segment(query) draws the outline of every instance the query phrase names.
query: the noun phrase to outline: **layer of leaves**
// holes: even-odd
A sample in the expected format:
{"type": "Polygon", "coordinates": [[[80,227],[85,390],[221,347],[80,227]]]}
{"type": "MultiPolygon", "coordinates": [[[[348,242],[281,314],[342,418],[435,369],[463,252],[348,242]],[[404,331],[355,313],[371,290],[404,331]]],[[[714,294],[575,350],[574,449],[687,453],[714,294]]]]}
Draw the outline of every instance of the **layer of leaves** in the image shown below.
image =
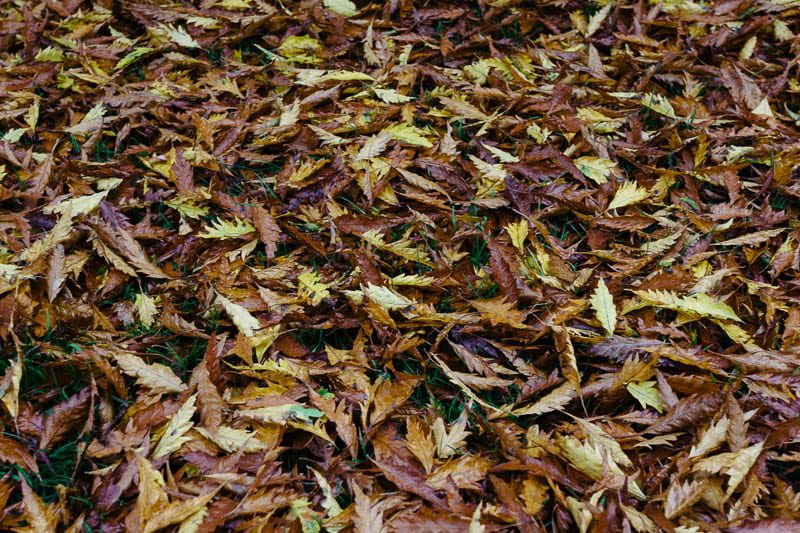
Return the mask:
{"type": "Polygon", "coordinates": [[[800,158],[799,5],[795,0],[606,2],[266,0],[130,1],[0,1],[0,477],[0,529],[20,531],[598,531],[791,531],[800,516],[798,415],[800,158]]]}

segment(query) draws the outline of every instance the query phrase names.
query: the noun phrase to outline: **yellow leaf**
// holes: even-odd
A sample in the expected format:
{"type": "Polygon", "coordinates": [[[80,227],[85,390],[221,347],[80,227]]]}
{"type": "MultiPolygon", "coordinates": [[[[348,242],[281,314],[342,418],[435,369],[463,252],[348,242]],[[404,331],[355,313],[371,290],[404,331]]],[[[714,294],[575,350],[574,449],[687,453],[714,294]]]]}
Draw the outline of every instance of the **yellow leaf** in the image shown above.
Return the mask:
{"type": "Polygon", "coordinates": [[[579,396],[581,393],[581,380],[577,365],[574,347],[567,329],[559,325],[554,325],[551,327],[553,334],[555,347],[558,353],[559,364],[561,368],[562,373],[578,392],[579,396]]]}
{"type": "Polygon", "coordinates": [[[253,337],[257,331],[261,329],[261,325],[258,319],[251,314],[247,309],[229,300],[220,294],[217,294],[217,302],[221,304],[228,315],[241,333],[248,337],[253,337]]]}
{"type": "Polygon", "coordinates": [[[414,245],[407,236],[391,243],[386,243],[383,238],[382,234],[377,230],[369,230],[361,235],[362,238],[377,248],[392,253],[410,261],[418,262],[429,266],[433,266],[426,251],[420,247],[414,245]]]}
{"type": "Polygon", "coordinates": [[[642,105],[662,115],[672,118],[676,118],[675,112],[671,104],[667,98],[661,95],[654,93],[648,93],[642,97],[642,105]]]}
{"type": "Polygon", "coordinates": [[[94,211],[107,196],[110,192],[106,190],[98,193],[62,201],[57,204],[44,207],[42,210],[44,213],[51,214],[56,213],[62,215],[69,210],[72,217],[76,217],[94,211]]]}
{"type": "Polygon", "coordinates": [[[662,413],[665,407],[664,403],[662,401],[655,381],[644,381],[640,382],[629,383],[626,387],[630,394],[639,401],[643,408],[650,406],[656,409],[659,413],[662,413]]]}
{"type": "Polygon", "coordinates": [[[612,335],[615,329],[617,317],[617,311],[612,296],[607,287],[601,278],[590,300],[590,305],[594,310],[597,318],[608,335],[612,335]]]}
{"type": "Polygon", "coordinates": [[[191,420],[196,411],[195,405],[197,394],[193,394],[171,418],[153,453],[153,458],[156,459],[169,455],[180,448],[184,443],[190,441],[191,437],[185,436],[192,428],[194,424],[191,420]]]}
{"type": "Polygon", "coordinates": [[[512,222],[506,225],[504,229],[508,233],[515,248],[522,254],[524,253],[524,244],[529,232],[528,220],[522,219],[517,222],[512,222]]]}
{"type": "Polygon", "coordinates": [[[794,34],[786,23],[786,22],[777,18],[773,21],[773,29],[776,40],[780,42],[783,42],[791,40],[794,38],[794,34]]]}
{"type": "Polygon", "coordinates": [[[475,509],[471,518],[467,533],[485,533],[486,529],[480,522],[481,515],[484,503],[482,501],[475,509]]]}
{"type": "MultiPolygon", "coordinates": [[[[217,491],[213,491],[203,495],[185,500],[180,499],[172,502],[160,510],[147,524],[142,533],[153,533],[173,524],[180,523],[195,517],[198,513],[205,512],[207,503],[215,496],[217,491]]],[[[179,530],[179,533],[192,532],[190,523],[183,531],[179,530]]]]}
{"type": "Polygon", "coordinates": [[[414,100],[414,98],[409,96],[404,95],[392,89],[384,89],[374,88],[373,91],[377,97],[385,103],[394,104],[404,103],[409,102],[414,100]]]}
{"type": "Polygon", "coordinates": [[[358,484],[353,483],[353,491],[355,499],[355,516],[352,517],[355,533],[384,533],[386,530],[383,523],[383,507],[373,502],[369,496],[365,494],[358,484]]]}
{"type": "Polygon", "coordinates": [[[495,147],[484,143],[483,146],[485,148],[496,157],[502,163],[516,163],[520,161],[519,157],[515,156],[514,155],[495,147]]]}
{"type": "Polygon", "coordinates": [[[207,512],[207,507],[204,505],[201,509],[195,512],[183,520],[180,524],[177,533],[197,533],[204,522],[207,512]]]}
{"type": "Polygon", "coordinates": [[[609,177],[616,168],[616,164],[614,162],[604,158],[589,156],[584,156],[573,160],[576,167],[586,176],[599,184],[607,183],[609,177]]]}
{"type": "Polygon", "coordinates": [[[140,322],[144,325],[148,327],[152,326],[158,311],[155,300],[149,296],[143,293],[136,294],[135,302],[140,322]]]}
{"type": "Polygon", "coordinates": [[[589,107],[582,107],[577,109],[577,115],[580,120],[589,125],[598,133],[611,133],[616,131],[622,126],[623,121],[609,117],[593,108],[589,107]]]}
{"type": "Polygon", "coordinates": [[[324,6],[338,14],[345,17],[353,17],[359,13],[355,4],[349,0],[323,0],[324,6]]]}
{"type": "Polygon", "coordinates": [[[386,287],[375,285],[371,283],[363,290],[370,300],[388,310],[394,310],[407,308],[414,305],[413,301],[398,293],[386,287]]]}
{"type": "Polygon", "coordinates": [[[292,104],[284,107],[281,113],[278,126],[281,127],[288,127],[296,124],[299,118],[301,109],[299,100],[295,100],[292,104]]]}
{"type": "Polygon", "coordinates": [[[232,9],[241,10],[250,8],[252,0],[218,0],[214,5],[221,8],[226,9],[232,9]]]}
{"type": "Polygon", "coordinates": [[[566,501],[567,507],[575,522],[578,528],[578,533],[586,533],[588,530],[593,518],[593,516],[587,505],[578,499],[571,496],[567,496],[566,501]]]}
{"type": "Polygon", "coordinates": [[[421,146],[429,148],[433,146],[431,142],[426,138],[425,138],[423,130],[412,125],[406,123],[404,124],[397,124],[384,128],[381,133],[389,133],[393,139],[409,144],[421,146]]]}
{"type": "Polygon", "coordinates": [[[180,392],[186,389],[186,385],[179,379],[169,367],[156,363],[150,365],[135,355],[120,351],[116,351],[111,353],[122,371],[126,374],[137,379],[137,384],[148,388],[157,393],[171,393],[180,392]]]}
{"type": "Polygon", "coordinates": [[[177,211],[182,215],[193,219],[197,219],[208,214],[209,212],[209,208],[198,204],[196,200],[187,196],[178,195],[163,203],[177,211]]]}
{"type": "Polygon", "coordinates": [[[618,188],[613,199],[607,208],[609,211],[615,209],[638,203],[646,199],[650,196],[649,190],[643,187],[639,187],[635,181],[626,181],[618,188]]]}
{"type": "Polygon", "coordinates": [[[316,306],[324,299],[330,297],[329,286],[322,282],[318,274],[313,271],[308,271],[298,276],[298,297],[308,301],[312,306],[316,306]]]}
{"type": "Polygon", "coordinates": [[[22,137],[25,133],[30,130],[27,128],[11,128],[3,134],[1,140],[10,142],[11,143],[17,143],[22,137]]]}
{"type": "Polygon", "coordinates": [[[356,160],[363,160],[375,158],[381,154],[386,148],[392,139],[392,134],[383,131],[382,133],[369,137],[366,141],[356,156],[356,160]]]}
{"type": "Polygon", "coordinates": [[[390,284],[393,286],[402,286],[425,287],[431,286],[436,280],[436,278],[429,276],[425,276],[417,274],[400,274],[390,279],[390,284]]]}
{"type": "MultiPolygon", "coordinates": [[[[616,477],[623,477],[624,473],[608,451],[603,449],[598,443],[582,442],[575,437],[562,435],[557,438],[557,443],[566,457],[577,469],[596,481],[602,480],[607,472],[616,477]]],[[[635,482],[628,482],[629,492],[640,500],[645,500],[646,496],[635,482]]]]}
{"type": "Polygon", "coordinates": [[[316,62],[316,54],[322,50],[322,44],[316,39],[307,35],[294,35],[285,39],[277,49],[278,53],[290,62],[308,63],[312,63],[316,62]]]}
{"type": "Polygon", "coordinates": [[[540,127],[537,123],[533,123],[526,129],[526,133],[533,138],[536,143],[540,144],[544,144],[547,140],[552,132],[549,129],[540,127]]]}
{"type": "Polygon", "coordinates": [[[207,224],[204,229],[204,232],[198,235],[202,238],[208,238],[225,239],[238,238],[251,233],[255,232],[255,228],[251,225],[249,221],[240,219],[236,216],[233,221],[217,219],[210,225],[207,224]]]}
{"type": "Polygon", "coordinates": [[[647,291],[634,291],[642,300],[646,305],[665,308],[711,318],[726,319],[741,322],[741,320],[736,314],[732,308],[722,301],[712,299],[707,295],[703,293],[699,293],[681,297],[669,291],[659,291],[649,290],[647,291]]]}
{"type": "Polygon", "coordinates": [[[656,255],[665,252],[673,246],[681,235],[681,231],[678,231],[661,239],[650,241],[641,246],[640,248],[645,255],[656,255]]]}
{"type": "Polygon", "coordinates": [[[292,501],[290,505],[290,511],[287,517],[291,520],[299,520],[302,533],[320,533],[321,530],[319,517],[311,508],[311,503],[305,498],[297,498],[292,501]]]}
{"type": "MultiPolygon", "coordinates": [[[[328,519],[332,518],[341,514],[343,510],[336,499],[332,489],[329,483],[321,473],[314,469],[310,468],[314,475],[319,486],[322,491],[324,498],[320,505],[325,509],[328,519]]],[[[337,533],[335,529],[334,531],[330,526],[326,528],[333,533],[337,533]]]]}
{"type": "Polygon", "coordinates": [[[25,510],[25,514],[29,527],[29,531],[37,533],[56,533],[57,515],[51,507],[46,505],[32,489],[26,481],[25,476],[21,476],[20,482],[22,490],[22,503],[25,510]]]}
{"type": "Polygon", "coordinates": [[[34,99],[32,104],[26,113],[23,118],[25,123],[29,127],[31,131],[35,130],[38,121],[39,113],[39,98],[37,95],[34,99]]]}
{"type": "Polygon", "coordinates": [[[171,41],[179,46],[190,48],[199,48],[200,46],[188,33],[184,28],[167,25],[165,29],[166,29],[168,37],[171,41]]]}
{"type": "Polygon", "coordinates": [[[156,49],[148,47],[138,47],[129,53],[120,60],[116,64],[113,69],[114,71],[123,69],[133,63],[138,59],[156,49]]]}
{"type": "Polygon", "coordinates": [[[50,62],[58,63],[63,62],[64,58],[63,51],[59,48],[50,46],[39,51],[36,55],[34,59],[37,61],[50,62]]]}
{"type": "Polygon", "coordinates": [[[296,71],[296,84],[304,86],[315,86],[328,81],[364,81],[371,82],[376,81],[370,76],[362,72],[339,70],[329,70],[306,69],[296,71]]]}
{"type": "Polygon", "coordinates": [[[310,124],[307,124],[307,127],[313,131],[321,140],[321,146],[333,145],[337,145],[345,142],[345,139],[331,133],[326,130],[310,124]]]}
{"type": "Polygon", "coordinates": [[[755,50],[757,43],[757,35],[754,34],[748,39],[742,47],[739,53],[739,60],[744,61],[750,59],[752,55],[755,50]]]}

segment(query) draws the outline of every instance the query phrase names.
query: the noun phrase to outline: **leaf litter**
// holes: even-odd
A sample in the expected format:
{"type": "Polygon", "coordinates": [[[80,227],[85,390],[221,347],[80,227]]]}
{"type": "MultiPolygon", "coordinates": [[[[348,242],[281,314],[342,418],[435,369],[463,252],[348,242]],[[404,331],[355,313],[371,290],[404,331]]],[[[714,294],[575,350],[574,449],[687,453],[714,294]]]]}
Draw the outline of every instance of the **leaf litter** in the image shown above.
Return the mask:
{"type": "Polygon", "coordinates": [[[795,531],[800,515],[798,246],[800,86],[798,79],[800,4],[793,0],[608,2],[491,0],[483,2],[198,0],[0,2],[0,366],[3,434],[0,439],[0,529],[20,531],[638,531],[795,531]]]}

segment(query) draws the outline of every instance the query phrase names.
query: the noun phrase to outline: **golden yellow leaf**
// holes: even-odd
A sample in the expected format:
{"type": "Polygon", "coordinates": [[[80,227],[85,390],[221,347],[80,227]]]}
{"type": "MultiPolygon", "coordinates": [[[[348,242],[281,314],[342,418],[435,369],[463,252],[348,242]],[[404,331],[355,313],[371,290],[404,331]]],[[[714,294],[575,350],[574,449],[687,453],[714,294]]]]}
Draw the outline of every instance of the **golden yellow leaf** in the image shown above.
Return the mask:
{"type": "Polygon", "coordinates": [[[44,207],[42,210],[45,213],[51,214],[55,213],[63,215],[68,212],[73,218],[94,211],[107,196],[110,192],[107,190],[98,193],[62,201],[54,205],[44,207]]]}
{"type": "Polygon", "coordinates": [[[583,156],[574,160],[574,163],[581,173],[599,184],[607,183],[609,178],[617,167],[614,162],[604,158],[589,156],[583,156]]]}
{"type": "Polygon", "coordinates": [[[436,448],[434,441],[430,433],[426,431],[416,419],[410,417],[406,419],[406,447],[421,463],[426,473],[430,473],[434,464],[434,452],[436,448]]]}
{"type": "Polygon", "coordinates": [[[509,235],[513,244],[520,254],[524,254],[524,244],[529,232],[528,220],[522,219],[516,222],[511,222],[506,225],[504,229],[509,235]]]}
{"type": "Polygon", "coordinates": [[[676,118],[675,112],[671,104],[667,98],[661,95],[654,93],[649,93],[642,96],[642,105],[662,115],[672,118],[676,118]]]}
{"type": "Polygon", "coordinates": [[[429,148],[433,146],[431,142],[424,136],[425,132],[419,128],[407,123],[402,124],[397,124],[384,128],[380,133],[387,133],[391,135],[393,139],[413,145],[423,146],[429,148]]]}
{"type": "Polygon", "coordinates": [[[373,91],[377,97],[386,103],[392,104],[396,104],[409,102],[414,100],[414,98],[404,95],[398,92],[393,89],[386,89],[374,88],[373,91]]]}
{"type": "Polygon", "coordinates": [[[255,232],[255,229],[249,221],[236,218],[232,221],[220,219],[214,220],[210,225],[206,225],[203,232],[197,235],[202,238],[228,239],[241,237],[255,232]]]}
{"type": "Polygon", "coordinates": [[[639,401],[643,408],[650,406],[654,408],[661,414],[664,410],[665,406],[657,389],[655,381],[644,381],[640,382],[635,382],[627,384],[626,387],[630,394],[639,401]]]}
{"type": "Polygon", "coordinates": [[[298,276],[298,297],[308,302],[313,306],[317,305],[324,299],[330,297],[329,286],[322,282],[316,271],[309,271],[298,276]]]}
{"type": "Polygon", "coordinates": [[[649,190],[643,187],[639,187],[635,181],[625,181],[617,190],[614,197],[608,207],[608,211],[615,209],[638,203],[648,198],[650,194],[649,190]]]}

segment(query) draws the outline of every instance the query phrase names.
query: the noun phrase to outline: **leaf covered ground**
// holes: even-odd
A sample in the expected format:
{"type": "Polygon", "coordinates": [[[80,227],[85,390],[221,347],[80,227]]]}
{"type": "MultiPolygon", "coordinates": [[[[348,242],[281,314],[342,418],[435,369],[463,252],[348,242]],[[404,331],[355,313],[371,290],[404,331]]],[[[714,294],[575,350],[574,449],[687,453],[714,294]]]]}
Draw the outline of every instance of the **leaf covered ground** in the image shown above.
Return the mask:
{"type": "Polygon", "coordinates": [[[800,84],[798,80],[800,5],[795,0],[481,1],[242,0],[158,1],[2,0],[0,12],[0,529],[20,531],[358,531],[636,531],[796,531],[800,510],[800,357],[800,180],[800,84]]]}

